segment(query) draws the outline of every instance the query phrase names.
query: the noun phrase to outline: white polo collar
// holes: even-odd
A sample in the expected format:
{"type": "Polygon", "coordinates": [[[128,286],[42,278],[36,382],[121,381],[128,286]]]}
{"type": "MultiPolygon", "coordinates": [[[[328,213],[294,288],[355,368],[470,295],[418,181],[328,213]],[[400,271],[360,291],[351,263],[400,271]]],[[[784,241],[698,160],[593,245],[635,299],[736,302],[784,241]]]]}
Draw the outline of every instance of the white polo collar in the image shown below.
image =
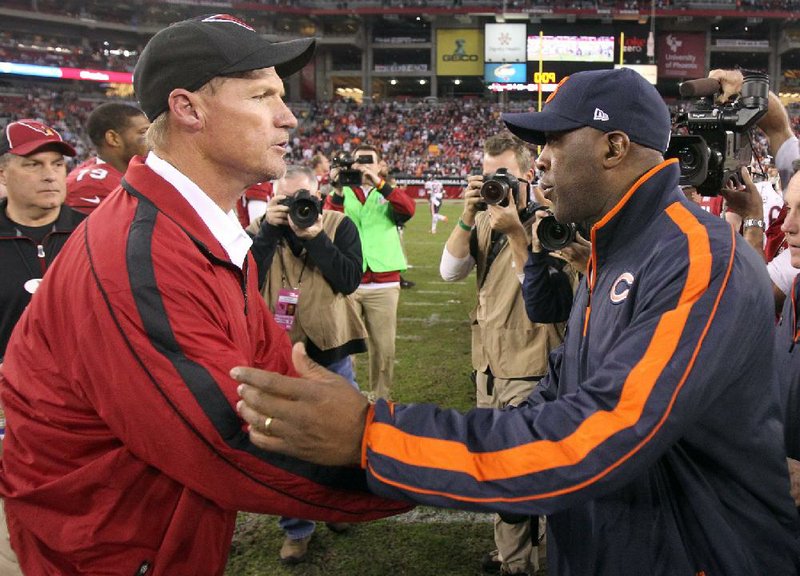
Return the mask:
{"type": "Polygon", "coordinates": [[[157,174],[177,189],[195,211],[227,253],[231,261],[241,269],[252,244],[252,240],[243,229],[238,221],[230,218],[201,188],[176,168],[150,151],[144,163],[157,174]]]}

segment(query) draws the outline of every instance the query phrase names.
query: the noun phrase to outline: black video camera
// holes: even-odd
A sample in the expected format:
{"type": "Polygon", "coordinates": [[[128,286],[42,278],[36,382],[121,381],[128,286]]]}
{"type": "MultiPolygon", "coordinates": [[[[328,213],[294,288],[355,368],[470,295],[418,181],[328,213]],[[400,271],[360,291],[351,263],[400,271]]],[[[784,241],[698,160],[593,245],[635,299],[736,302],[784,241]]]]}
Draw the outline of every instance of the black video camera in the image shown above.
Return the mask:
{"type": "Polygon", "coordinates": [[[507,168],[500,168],[494,173],[485,175],[483,183],[480,190],[480,195],[484,201],[476,203],[477,210],[486,210],[489,205],[497,205],[505,207],[509,205],[509,194],[513,194],[516,203],[519,204],[519,180],[511,174],[509,174],[507,168]]]}
{"type": "Polygon", "coordinates": [[[301,229],[309,228],[317,222],[322,209],[320,200],[307,189],[300,189],[292,196],[288,196],[280,200],[278,203],[289,207],[288,216],[296,226],[301,229]]]}
{"type": "Polygon", "coordinates": [[[695,187],[701,196],[716,196],[731,178],[740,181],[739,170],[751,162],[752,148],[748,131],[767,111],[769,84],[767,74],[752,73],[745,76],[740,96],[732,102],[718,105],[713,97],[720,91],[719,81],[712,78],[688,81],[681,84],[680,89],[681,97],[699,97],[690,103],[685,112],[678,115],[676,126],[685,126],[689,135],[672,135],[665,157],[678,159],[681,173],[680,184],[695,187]]]}
{"type": "Polygon", "coordinates": [[[351,155],[346,153],[342,153],[333,157],[331,164],[332,168],[339,168],[337,179],[331,183],[336,187],[341,188],[346,186],[351,188],[361,186],[363,181],[363,176],[362,172],[351,167],[356,163],[367,164],[372,163],[372,157],[368,155],[361,155],[355,158],[351,155]]]}

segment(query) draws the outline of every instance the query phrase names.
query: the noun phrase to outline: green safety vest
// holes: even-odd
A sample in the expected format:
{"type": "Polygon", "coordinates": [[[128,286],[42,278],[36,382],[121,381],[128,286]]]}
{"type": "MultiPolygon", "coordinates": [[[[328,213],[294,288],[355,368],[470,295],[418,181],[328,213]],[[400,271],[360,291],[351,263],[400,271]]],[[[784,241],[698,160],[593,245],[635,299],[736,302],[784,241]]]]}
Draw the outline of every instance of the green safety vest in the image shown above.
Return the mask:
{"type": "Polygon", "coordinates": [[[374,272],[406,271],[406,261],[395,222],[392,216],[392,206],[374,187],[370,192],[363,205],[350,187],[343,187],[344,213],[354,222],[359,232],[362,247],[363,271],[369,269],[374,272]]]}

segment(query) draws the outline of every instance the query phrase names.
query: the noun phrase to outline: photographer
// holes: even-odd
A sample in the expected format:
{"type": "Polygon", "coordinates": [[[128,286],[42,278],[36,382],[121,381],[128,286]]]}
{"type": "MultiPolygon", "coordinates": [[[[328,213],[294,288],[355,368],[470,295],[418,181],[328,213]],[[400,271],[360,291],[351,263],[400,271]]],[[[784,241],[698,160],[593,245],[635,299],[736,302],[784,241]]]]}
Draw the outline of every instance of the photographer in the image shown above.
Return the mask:
{"type": "MultiPolygon", "coordinates": [[[[792,280],[799,270],[791,265],[789,255],[785,254],[787,246],[782,226],[787,210],[786,205],[772,221],[766,221],[761,196],[749,176],[742,173],[742,186],[729,185],[721,191],[727,202],[727,209],[740,217],[743,221],[742,233],[754,249],[763,254],[772,284],[777,310],[781,310],[792,280]]],[[[779,176],[781,189],[785,192],[793,172],[792,163],[800,157],[800,148],[797,137],[793,134],[787,112],[777,95],[769,91],[767,111],[756,123],[767,136],[769,143],[769,152],[773,157],[779,176]]],[[[741,94],[744,78],[740,70],[712,70],[708,76],[720,82],[720,94],[717,101],[724,102],[741,94]]]]}
{"type": "MultiPolygon", "coordinates": [[[[350,354],[365,352],[366,331],[350,294],[358,287],[361,274],[362,258],[358,231],[350,219],[338,212],[322,211],[317,177],[310,168],[290,165],[282,178],[274,182],[275,194],[267,205],[266,214],[249,228],[250,232],[256,232],[251,250],[258,267],[259,284],[263,296],[275,318],[288,332],[292,342],[304,341],[308,355],[321,365],[345,378],[357,389],[350,354]]],[[[290,564],[303,562],[315,527],[314,521],[282,517],[279,524],[287,534],[279,554],[281,561],[290,564]]],[[[335,532],[343,531],[345,524],[327,524],[335,532]]]]}
{"type": "MultiPolygon", "coordinates": [[[[531,214],[525,210],[528,206],[529,183],[533,175],[530,151],[525,143],[507,131],[487,139],[484,145],[483,173],[493,176],[493,181],[508,183],[507,197],[498,204],[490,204],[481,195],[490,176],[470,175],[464,195],[464,207],[461,217],[448,238],[440,263],[440,275],[446,282],[465,279],[473,268],[477,268],[477,304],[471,315],[472,335],[472,361],[478,408],[503,408],[517,405],[526,399],[546,371],[548,354],[563,340],[565,317],[559,324],[536,324],[527,319],[522,293],[523,269],[529,255],[531,214]]],[[[538,557],[534,542],[538,541],[538,516],[514,524],[496,516],[494,532],[496,549],[482,561],[486,569],[494,564],[505,574],[526,574],[538,568],[538,557]]],[[[572,294],[568,273],[556,271],[565,280],[570,301],[572,294]]]]}
{"type": "Polygon", "coordinates": [[[412,217],[415,211],[415,202],[401,190],[395,188],[380,175],[381,160],[378,148],[363,144],[357,147],[352,158],[346,158],[341,154],[335,158],[331,174],[332,191],[326,198],[325,209],[345,213],[356,225],[361,241],[363,261],[361,281],[355,293],[354,298],[368,334],[369,368],[369,396],[388,399],[394,371],[397,312],[401,279],[399,274],[407,268],[397,227],[412,217]]]}

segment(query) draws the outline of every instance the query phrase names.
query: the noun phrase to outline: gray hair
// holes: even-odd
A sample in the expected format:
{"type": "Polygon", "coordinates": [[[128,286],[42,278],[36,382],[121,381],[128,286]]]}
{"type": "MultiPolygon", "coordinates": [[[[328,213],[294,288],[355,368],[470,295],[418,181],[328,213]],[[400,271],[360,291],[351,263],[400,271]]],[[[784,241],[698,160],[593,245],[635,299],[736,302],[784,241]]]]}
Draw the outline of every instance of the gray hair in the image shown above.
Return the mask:
{"type": "Polygon", "coordinates": [[[318,182],[314,171],[309,167],[301,165],[289,165],[281,179],[302,177],[306,179],[308,183],[312,186],[309,190],[311,192],[316,192],[318,188],[318,182]]]}

